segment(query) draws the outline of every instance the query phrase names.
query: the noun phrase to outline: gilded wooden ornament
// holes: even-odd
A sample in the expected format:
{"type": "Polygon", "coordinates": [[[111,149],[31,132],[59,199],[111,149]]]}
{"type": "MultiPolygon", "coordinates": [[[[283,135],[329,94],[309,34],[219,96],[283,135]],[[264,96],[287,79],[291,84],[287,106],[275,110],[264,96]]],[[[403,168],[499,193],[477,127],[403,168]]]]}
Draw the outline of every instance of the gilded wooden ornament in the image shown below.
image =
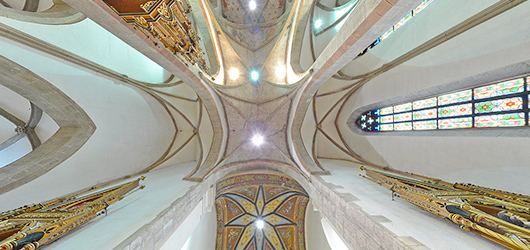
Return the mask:
{"type": "Polygon", "coordinates": [[[40,203],[35,205],[31,205],[0,213],[0,250],[11,250],[15,249],[30,250],[34,250],[42,246],[50,243],[66,234],[70,231],[90,221],[99,215],[104,214],[108,206],[124,198],[127,194],[132,192],[139,187],[139,181],[144,179],[140,178],[136,180],[97,192],[92,189],[85,192],[58,198],[51,201],[40,203]]]}
{"type": "Polygon", "coordinates": [[[460,226],[464,230],[472,232],[511,249],[525,249],[530,250],[530,196],[482,187],[470,184],[464,184],[458,183],[452,184],[441,180],[419,175],[388,170],[383,171],[360,168],[366,172],[364,177],[389,189],[403,199],[427,211],[440,217],[445,218],[460,226]]]}
{"type": "Polygon", "coordinates": [[[104,0],[113,10],[127,22],[132,24],[141,29],[137,29],[142,32],[156,45],[159,43],[154,40],[160,41],[167,49],[187,62],[196,65],[207,74],[211,74],[203,55],[203,51],[199,43],[200,39],[186,14],[191,12],[190,6],[186,0],[165,0],[143,1],[130,1],[104,0]]]}

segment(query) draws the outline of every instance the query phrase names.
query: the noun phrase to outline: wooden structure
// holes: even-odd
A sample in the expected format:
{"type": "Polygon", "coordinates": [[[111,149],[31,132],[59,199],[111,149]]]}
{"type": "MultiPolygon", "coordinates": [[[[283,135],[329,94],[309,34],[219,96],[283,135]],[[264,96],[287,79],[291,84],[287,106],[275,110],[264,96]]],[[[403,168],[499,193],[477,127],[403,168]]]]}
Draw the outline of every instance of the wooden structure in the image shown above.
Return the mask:
{"type": "Polygon", "coordinates": [[[203,51],[199,44],[200,39],[186,14],[191,13],[191,8],[186,0],[134,0],[130,1],[114,0],[102,0],[108,5],[120,16],[128,23],[134,24],[142,32],[157,46],[159,41],[168,49],[189,63],[195,64],[206,73],[210,74],[209,68],[206,63],[203,57],[203,51]]]}
{"type": "Polygon", "coordinates": [[[144,176],[134,181],[100,191],[94,191],[95,187],[83,193],[70,195],[34,205],[26,206],[16,209],[0,213],[0,250],[33,250],[50,243],[66,234],[70,231],[89,222],[101,214],[105,214],[108,206],[122,199],[132,191],[138,188],[143,188],[143,186],[139,187],[139,181],[144,179],[144,176]]]}
{"type": "Polygon", "coordinates": [[[393,195],[401,198],[431,213],[455,223],[465,230],[470,231],[511,249],[530,249],[530,196],[477,186],[470,184],[450,183],[437,179],[405,172],[391,171],[380,171],[372,170],[360,167],[367,172],[365,177],[391,190],[393,195]]]}

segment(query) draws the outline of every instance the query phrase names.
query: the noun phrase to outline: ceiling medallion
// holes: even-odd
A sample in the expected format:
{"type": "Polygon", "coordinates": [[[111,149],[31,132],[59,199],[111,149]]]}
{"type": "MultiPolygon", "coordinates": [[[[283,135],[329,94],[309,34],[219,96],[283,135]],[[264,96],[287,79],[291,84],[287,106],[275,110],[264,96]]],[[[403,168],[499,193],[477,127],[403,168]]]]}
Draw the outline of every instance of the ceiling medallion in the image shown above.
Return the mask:
{"type": "Polygon", "coordinates": [[[231,250],[266,249],[287,249],[298,250],[305,249],[305,238],[304,225],[305,213],[309,198],[304,189],[292,178],[277,173],[249,173],[226,178],[218,182],[216,186],[217,194],[216,198],[217,226],[216,249],[221,250],[227,249],[231,250]]]}

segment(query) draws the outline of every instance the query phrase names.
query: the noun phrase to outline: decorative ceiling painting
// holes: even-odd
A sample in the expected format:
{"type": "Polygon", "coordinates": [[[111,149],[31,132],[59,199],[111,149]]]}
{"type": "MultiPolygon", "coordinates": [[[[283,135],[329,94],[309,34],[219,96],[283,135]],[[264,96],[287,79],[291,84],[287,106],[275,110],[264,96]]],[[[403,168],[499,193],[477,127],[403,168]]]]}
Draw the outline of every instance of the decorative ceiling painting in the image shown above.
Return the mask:
{"type": "Polygon", "coordinates": [[[216,242],[216,250],[305,250],[305,239],[304,222],[306,208],[309,200],[308,195],[302,187],[293,179],[284,175],[273,173],[248,173],[229,177],[218,182],[216,188],[217,233],[216,242]]]}
{"type": "Polygon", "coordinates": [[[255,9],[250,9],[247,4],[242,2],[238,0],[222,0],[223,7],[222,12],[223,17],[229,21],[236,24],[248,24],[269,23],[274,21],[280,17],[285,12],[286,8],[286,2],[283,0],[265,1],[263,5],[262,2],[256,2],[255,9]]]}
{"type": "Polygon", "coordinates": [[[213,12],[225,34],[241,46],[249,50],[254,51],[259,50],[273,40],[283,29],[287,17],[289,13],[290,7],[285,0],[272,0],[261,3],[261,2],[252,1],[256,4],[255,9],[249,9],[248,4],[244,4],[240,1],[236,0],[221,0],[222,6],[219,11],[222,15],[215,15],[219,13],[213,12]]]}

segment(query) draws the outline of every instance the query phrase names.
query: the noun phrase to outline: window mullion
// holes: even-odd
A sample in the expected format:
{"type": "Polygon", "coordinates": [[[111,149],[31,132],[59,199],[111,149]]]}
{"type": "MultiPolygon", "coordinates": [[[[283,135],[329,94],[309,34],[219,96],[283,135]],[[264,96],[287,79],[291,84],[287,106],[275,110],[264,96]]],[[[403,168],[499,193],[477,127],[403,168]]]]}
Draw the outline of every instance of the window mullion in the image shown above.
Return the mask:
{"type": "Polygon", "coordinates": [[[471,116],[471,120],[472,124],[471,128],[475,128],[475,106],[476,102],[475,97],[475,89],[474,87],[471,91],[471,103],[472,105],[471,110],[472,108],[471,116]]]}
{"type": "Polygon", "coordinates": [[[528,126],[528,110],[529,112],[528,105],[528,78],[526,77],[523,78],[524,83],[523,100],[523,106],[524,118],[524,122],[525,126],[528,126]]]}

